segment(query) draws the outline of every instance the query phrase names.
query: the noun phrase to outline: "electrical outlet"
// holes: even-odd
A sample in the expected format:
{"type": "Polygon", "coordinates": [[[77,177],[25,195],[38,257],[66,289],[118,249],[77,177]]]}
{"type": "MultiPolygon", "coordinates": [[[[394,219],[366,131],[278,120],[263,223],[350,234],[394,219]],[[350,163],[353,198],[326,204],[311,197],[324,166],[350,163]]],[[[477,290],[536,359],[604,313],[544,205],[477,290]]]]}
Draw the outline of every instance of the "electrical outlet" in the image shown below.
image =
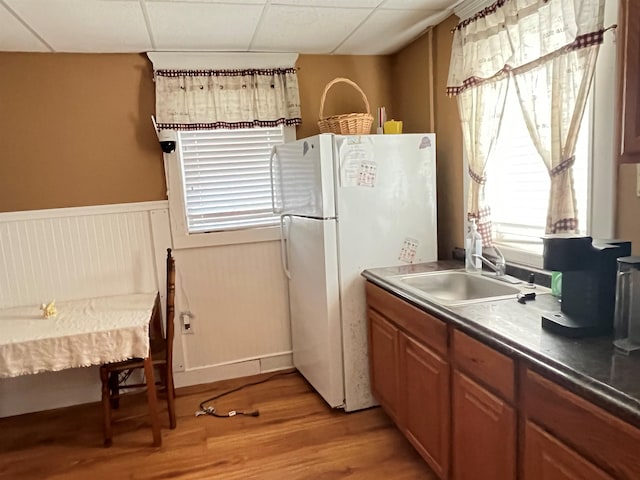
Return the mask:
{"type": "Polygon", "coordinates": [[[194,321],[195,316],[189,311],[185,311],[180,314],[182,334],[194,334],[194,321]]]}

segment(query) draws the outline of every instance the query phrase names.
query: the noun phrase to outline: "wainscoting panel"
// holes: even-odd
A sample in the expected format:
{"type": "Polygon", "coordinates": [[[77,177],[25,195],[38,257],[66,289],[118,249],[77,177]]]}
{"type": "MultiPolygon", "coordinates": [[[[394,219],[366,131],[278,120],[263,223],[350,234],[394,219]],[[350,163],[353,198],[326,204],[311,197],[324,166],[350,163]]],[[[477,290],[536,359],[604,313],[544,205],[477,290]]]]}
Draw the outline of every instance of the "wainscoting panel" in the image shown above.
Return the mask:
{"type": "Polygon", "coordinates": [[[258,359],[269,355],[290,353],[291,347],[286,278],[281,270],[279,241],[176,250],[176,261],[180,266],[177,277],[176,294],[177,313],[188,311],[192,313],[193,334],[178,334],[185,353],[185,370],[205,368],[234,360],[258,359]]]}
{"type": "Polygon", "coordinates": [[[151,230],[150,211],[160,206],[166,209],[166,202],[146,202],[138,204],[117,206],[78,208],[45,210],[36,212],[14,212],[0,215],[0,307],[39,304],[53,300],[65,300],[104,295],[112,295],[157,290],[155,257],[151,230]]]}
{"type": "MultiPolygon", "coordinates": [[[[0,307],[43,303],[52,299],[61,300],[103,295],[159,290],[164,301],[166,248],[172,245],[167,201],[130,204],[0,213],[0,307]]],[[[175,383],[178,387],[284,369],[292,366],[292,362],[286,278],[281,270],[279,241],[173,250],[176,261],[176,336],[174,344],[175,383]],[[193,333],[182,333],[181,312],[191,312],[193,333]]],[[[0,380],[0,417],[96,401],[101,397],[97,366],[0,380]]],[[[96,403],[90,408],[102,408],[96,403]]]]}

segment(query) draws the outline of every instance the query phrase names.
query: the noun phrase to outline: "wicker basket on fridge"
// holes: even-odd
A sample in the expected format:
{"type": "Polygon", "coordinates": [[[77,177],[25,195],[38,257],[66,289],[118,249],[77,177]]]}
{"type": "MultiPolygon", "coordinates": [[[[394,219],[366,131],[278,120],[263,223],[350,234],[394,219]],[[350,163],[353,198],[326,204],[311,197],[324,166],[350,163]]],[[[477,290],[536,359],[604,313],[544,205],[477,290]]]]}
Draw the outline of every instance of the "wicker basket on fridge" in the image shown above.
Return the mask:
{"type": "Polygon", "coordinates": [[[369,134],[373,120],[370,110],[370,106],[367,97],[359,86],[354,82],[346,78],[336,78],[328,83],[325,88],[322,96],[320,108],[318,125],[321,133],[352,134],[369,134]],[[334,84],[343,82],[349,84],[359,92],[364,102],[366,109],[366,113],[354,113],[335,115],[323,118],[323,111],[327,93],[334,84]]]}

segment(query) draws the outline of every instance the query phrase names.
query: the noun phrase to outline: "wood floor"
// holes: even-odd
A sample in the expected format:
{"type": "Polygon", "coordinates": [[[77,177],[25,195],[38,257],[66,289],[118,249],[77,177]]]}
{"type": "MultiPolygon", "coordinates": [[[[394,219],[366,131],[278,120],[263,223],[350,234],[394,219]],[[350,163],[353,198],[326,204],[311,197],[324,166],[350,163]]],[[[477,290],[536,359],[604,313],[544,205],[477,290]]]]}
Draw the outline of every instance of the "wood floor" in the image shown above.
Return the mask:
{"type": "Polygon", "coordinates": [[[221,419],[208,416],[194,417],[200,402],[219,393],[266,376],[222,382],[177,390],[177,428],[169,431],[166,411],[162,411],[162,448],[152,448],[144,396],[125,399],[115,417],[113,447],[102,448],[101,407],[98,403],[0,419],[0,479],[39,479],[90,480],[109,479],[265,479],[292,480],[375,479],[392,480],[414,479],[435,480],[435,476],[380,409],[374,408],[348,414],[330,409],[297,373],[273,377],[264,383],[234,393],[215,402],[217,411],[260,409],[260,417],[239,416],[221,419]]]}

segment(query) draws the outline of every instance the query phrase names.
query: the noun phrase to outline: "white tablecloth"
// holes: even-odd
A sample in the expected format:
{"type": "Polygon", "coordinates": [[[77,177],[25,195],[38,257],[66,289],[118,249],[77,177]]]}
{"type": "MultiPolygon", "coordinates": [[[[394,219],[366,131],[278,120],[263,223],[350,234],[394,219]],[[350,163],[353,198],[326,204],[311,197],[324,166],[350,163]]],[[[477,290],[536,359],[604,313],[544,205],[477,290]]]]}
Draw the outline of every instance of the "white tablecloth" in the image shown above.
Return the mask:
{"type": "Polygon", "coordinates": [[[100,364],[138,357],[143,358],[149,355],[149,324],[157,293],[149,293],[113,296],[61,302],[56,302],[57,317],[44,319],[39,305],[0,309],[0,378],[100,364]]]}

